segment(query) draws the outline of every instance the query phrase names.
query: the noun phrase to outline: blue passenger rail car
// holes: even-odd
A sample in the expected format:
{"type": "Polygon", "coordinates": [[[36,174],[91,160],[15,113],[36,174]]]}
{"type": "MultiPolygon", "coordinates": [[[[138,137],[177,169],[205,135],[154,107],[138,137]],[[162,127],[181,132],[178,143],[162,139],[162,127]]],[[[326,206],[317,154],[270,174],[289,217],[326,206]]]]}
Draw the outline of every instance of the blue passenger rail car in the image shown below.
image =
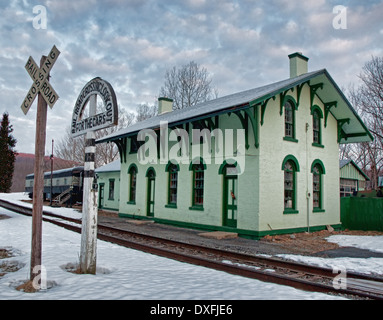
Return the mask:
{"type": "MultiPolygon", "coordinates": [[[[71,203],[80,202],[82,201],[83,183],[83,178],[84,168],[85,167],[81,166],[53,171],[52,175],[52,192],[51,190],[51,172],[44,172],[44,200],[51,198],[50,194],[52,193],[52,199],[59,204],[71,201],[71,203]]],[[[34,174],[30,174],[26,176],[25,192],[28,193],[30,198],[32,198],[33,194],[34,174]]]]}

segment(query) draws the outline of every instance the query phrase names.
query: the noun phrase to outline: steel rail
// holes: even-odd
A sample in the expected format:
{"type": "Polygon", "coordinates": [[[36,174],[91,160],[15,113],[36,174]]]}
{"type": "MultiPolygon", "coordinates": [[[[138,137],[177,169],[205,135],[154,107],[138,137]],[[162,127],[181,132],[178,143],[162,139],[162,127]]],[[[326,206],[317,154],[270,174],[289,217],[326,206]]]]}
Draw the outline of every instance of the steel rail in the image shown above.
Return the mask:
{"type": "MultiPolygon", "coordinates": [[[[356,296],[377,300],[383,300],[383,294],[378,294],[349,288],[345,289],[341,288],[337,289],[330,285],[319,283],[278,274],[268,271],[255,269],[250,266],[240,266],[185,253],[175,252],[175,251],[129,240],[99,232],[98,237],[99,239],[133,249],[183,262],[206,267],[236,275],[273,283],[290,286],[299,289],[308,291],[356,296]]],[[[103,225],[99,225],[98,228],[107,232],[115,232],[129,234],[129,236],[140,237],[147,241],[154,241],[169,245],[175,246],[212,254],[218,256],[242,261],[240,263],[249,262],[265,264],[270,268],[281,268],[300,272],[311,275],[317,275],[333,279],[335,276],[331,269],[319,267],[267,257],[259,257],[225,250],[221,250],[152,236],[103,225]]],[[[77,223],[82,223],[79,219],[70,218],[45,211],[43,221],[49,222],[72,231],[81,233],[81,227],[56,220],[53,220],[47,217],[57,218],[77,223]]],[[[12,211],[31,216],[32,209],[0,199],[0,206],[12,211]]],[[[347,272],[347,278],[360,279],[378,282],[383,282],[382,278],[356,273],[347,272]]]]}

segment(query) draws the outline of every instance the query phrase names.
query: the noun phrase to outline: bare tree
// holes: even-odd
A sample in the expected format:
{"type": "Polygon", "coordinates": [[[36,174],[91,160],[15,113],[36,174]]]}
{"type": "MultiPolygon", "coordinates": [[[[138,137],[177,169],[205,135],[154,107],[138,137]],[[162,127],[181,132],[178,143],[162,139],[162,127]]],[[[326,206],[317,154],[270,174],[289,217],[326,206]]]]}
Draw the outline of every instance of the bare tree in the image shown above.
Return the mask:
{"type": "MultiPolygon", "coordinates": [[[[63,159],[76,161],[82,163],[84,162],[85,150],[85,136],[73,138],[71,134],[71,128],[68,127],[64,136],[55,147],[55,155],[58,157],[63,159]]],[[[118,159],[119,155],[117,146],[113,143],[96,144],[95,163],[95,167],[98,167],[118,159]]],[[[96,131],[96,139],[99,139],[116,131],[133,124],[135,117],[134,113],[128,112],[121,108],[119,108],[119,120],[118,125],[108,128],[96,131]]]]}
{"type": "Polygon", "coordinates": [[[145,104],[139,104],[136,108],[137,115],[136,116],[136,121],[139,122],[145,120],[154,116],[157,115],[158,109],[159,108],[155,105],[150,105],[147,103],[143,103],[145,104]]]}
{"type": "Polygon", "coordinates": [[[160,90],[160,96],[173,99],[173,109],[181,109],[201,103],[212,99],[213,98],[218,96],[218,90],[212,87],[212,80],[206,68],[202,67],[193,61],[192,61],[178,69],[175,67],[166,71],[164,85],[160,90]]]}
{"type": "MultiPolygon", "coordinates": [[[[104,142],[106,143],[96,144],[96,153],[95,166],[98,167],[104,165],[113,161],[119,158],[119,154],[118,149],[115,143],[104,142]]],[[[135,120],[135,115],[131,112],[127,112],[123,109],[119,107],[119,116],[118,125],[104,129],[96,131],[96,140],[113,133],[121,129],[129,126],[133,124],[135,120]]]]}
{"type": "Polygon", "coordinates": [[[352,149],[353,157],[360,167],[369,174],[371,181],[371,187],[376,188],[379,175],[383,174],[383,57],[373,57],[370,61],[365,64],[359,77],[361,80],[361,85],[355,89],[353,87],[350,91],[350,99],[374,138],[374,142],[357,144],[352,149]]]}

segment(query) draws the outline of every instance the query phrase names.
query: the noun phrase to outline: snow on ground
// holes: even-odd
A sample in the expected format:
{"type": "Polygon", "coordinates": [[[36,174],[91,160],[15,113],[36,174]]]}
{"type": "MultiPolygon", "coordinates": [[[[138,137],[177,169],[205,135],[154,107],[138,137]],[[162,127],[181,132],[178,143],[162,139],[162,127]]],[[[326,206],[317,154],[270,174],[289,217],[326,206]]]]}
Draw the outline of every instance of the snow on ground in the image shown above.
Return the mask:
{"type": "MultiPolygon", "coordinates": [[[[93,299],[100,300],[104,299],[115,300],[119,299],[140,300],[216,300],[294,299],[305,300],[320,299],[340,299],[333,296],[303,291],[289,287],[258,281],[176,261],[137,251],[99,240],[97,244],[97,260],[98,270],[96,275],[81,275],[68,272],[63,268],[70,263],[77,264],[79,260],[81,235],[43,221],[43,264],[46,270],[48,283],[54,282],[54,286],[48,290],[35,293],[25,293],[14,289],[20,282],[29,278],[30,251],[31,241],[31,218],[13,213],[0,207],[0,214],[6,214],[12,218],[0,220],[0,248],[12,248],[15,256],[0,260],[0,264],[13,262],[23,267],[15,272],[10,272],[0,278],[0,299],[30,300],[51,299],[93,299]]],[[[371,270],[378,273],[383,273],[383,259],[346,259],[340,261],[347,269],[351,260],[353,267],[362,266],[366,271],[371,270]]],[[[78,217],[79,213],[72,209],[48,207],[44,209],[54,212],[78,217]]],[[[22,194],[0,194],[0,198],[15,202],[26,197],[22,194]]],[[[382,237],[378,237],[372,241],[368,239],[369,243],[381,249],[383,242],[382,237]]],[[[317,258],[314,263],[326,265],[330,259],[323,259],[317,258]]],[[[359,237],[348,243],[355,243],[362,244],[364,237],[359,237]]],[[[308,257],[290,256],[296,259],[305,262],[308,257]]],[[[349,241],[338,237],[334,241],[349,241]]]]}

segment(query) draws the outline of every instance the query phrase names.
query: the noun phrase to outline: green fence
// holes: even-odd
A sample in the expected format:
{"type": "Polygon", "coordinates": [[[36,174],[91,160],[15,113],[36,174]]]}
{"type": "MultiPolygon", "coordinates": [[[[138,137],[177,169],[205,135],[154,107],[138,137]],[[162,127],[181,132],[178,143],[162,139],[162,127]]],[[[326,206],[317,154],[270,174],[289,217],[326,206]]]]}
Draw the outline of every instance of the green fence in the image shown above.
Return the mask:
{"type": "Polygon", "coordinates": [[[344,228],[351,230],[379,231],[383,231],[383,198],[345,197],[340,199],[341,217],[342,224],[344,228]]]}

